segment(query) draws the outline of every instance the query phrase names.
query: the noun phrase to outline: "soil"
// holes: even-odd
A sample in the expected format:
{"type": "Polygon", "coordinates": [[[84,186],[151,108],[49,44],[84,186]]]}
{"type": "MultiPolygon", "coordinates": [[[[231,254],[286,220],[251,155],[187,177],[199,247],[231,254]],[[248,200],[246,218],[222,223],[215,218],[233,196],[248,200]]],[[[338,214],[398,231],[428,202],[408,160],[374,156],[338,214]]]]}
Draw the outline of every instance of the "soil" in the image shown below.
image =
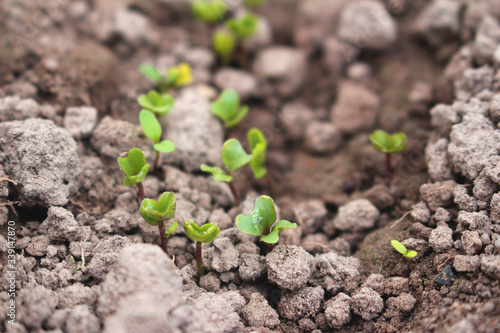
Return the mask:
{"type": "Polygon", "coordinates": [[[192,17],[189,0],[56,0],[40,2],[5,0],[0,3],[0,113],[0,332],[500,332],[500,4],[493,0],[329,0],[273,0],[251,10],[240,1],[226,0],[229,18],[250,10],[260,16],[259,32],[247,41],[249,64],[242,66],[239,50],[228,68],[221,65],[206,38],[210,28],[192,17]],[[222,231],[214,241],[202,247],[207,274],[198,278],[195,266],[195,246],[179,227],[168,240],[168,256],[160,249],[158,231],[140,218],[138,189],[124,186],[117,156],[135,147],[143,150],[148,161],[155,159],[151,144],[139,127],[137,97],[155,87],[136,70],[140,64],[153,64],[162,71],[184,61],[192,66],[193,84],[168,91],[176,99],[172,112],[161,121],[165,137],[175,142],[176,151],[162,158],[160,169],[149,173],[144,182],[145,196],[156,200],[165,190],[176,194],[177,206],[173,221],[194,220],[197,224],[217,223],[222,231]],[[225,136],[239,139],[247,150],[246,133],[252,127],[260,128],[268,140],[267,177],[256,181],[248,167],[233,173],[242,202],[236,206],[228,186],[199,171],[200,164],[221,165],[219,157],[225,136]],[[276,247],[270,253],[257,237],[242,234],[233,225],[237,214],[249,214],[258,195],[272,195],[281,218],[297,223],[298,228],[284,230],[276,247]],[[209,104],[224,88],[234,88],[251,111],[242,123],[227,133],[210,112],[209,104]],[[385,156],[373,148],[368,137],[375,129],[406,133],[408,140],[403,153],[392,155],[393,178],[386,177],[385,156]],[[393,239],[419,254],[408,261],[390,246],[393,239]]]}

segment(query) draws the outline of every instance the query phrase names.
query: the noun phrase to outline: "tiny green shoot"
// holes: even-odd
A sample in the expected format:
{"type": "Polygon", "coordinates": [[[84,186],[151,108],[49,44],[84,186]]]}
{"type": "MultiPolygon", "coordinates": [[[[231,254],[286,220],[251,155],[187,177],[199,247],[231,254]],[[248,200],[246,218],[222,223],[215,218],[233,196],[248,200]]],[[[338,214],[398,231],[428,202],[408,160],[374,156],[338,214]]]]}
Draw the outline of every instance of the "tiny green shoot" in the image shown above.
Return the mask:
{"type": "Polygon", "coordinates": [[[157,201],[147,198],[142,201],[140,207],[140,213],[143,219],[149,224],[153,226],[158,226],[160,238],[161,247],[166,254],[167,252],[167,239],[177,227],[177,222],[174,222],[166,232],[164,223],[172,218],[175,213],[176,205],[175,195],[170,192],[164,192],[157,201]]]}
{"type": "Polygon", "coordinates": [[[141,202],[145,199],[144,190],[142,183],[146,176],[148,172],[150,165],[146,163],[146,160],[142,151],[136,148],[132,148],[129,152],[123,154],[118,158],[118,162],[122,170],[126,175],[123,182],[125,186],[137,185],[141,202]]]}
{"type": "Polygon", "coordinates": [[[260,179],[266,176],[267,172],[265,165],[266,156],[267,150],[267,141],[264,135],[259,129],[255,128],[251,128],[247,133],[247,138],[250,146],[252,157],[250,164],[250,166],[256,179],[260,179]]]}
{"type": "Polygon", "coordinates": [[[159,165],[160,153],[170,153],[175,150],[175,146],[173,142],[169,140],[161,140],[162,133],[162,129],[160,124],[155,115],[151,112],[147,110],[141,110],[139,117],[140,123],[143,130],[144,134],[154,142],[153,147],[155,150],[155,158],[153,166],[153,170],[157,170],[159,165]]]}
{"type": "Polygon", "coordinates": [[[268,1],[266,0],[244,0],[245,5],[251,7],[255,7],[263,5],[268,1]]]}
{"type": "Polygon", "coordinates": [[[195,242],[196,246],[196,251],[195,253],[196,257],[197,269],[199,277],[205,275],[205,270],[203,266],[202,257],[202,243],[208,243],[214,240],[220,232],[220,228],[218,227],[216,223],[209,223],[205,224],[200,227],[194,222],[190,220],[186,220],[183,224],[184,230],[188,238],[195,242]]]}
{"type": "Polygon", "coordinates": [[[248,67],[248,56],[247,39],[258,32],[258,26],[259,20],[256,16],[246,13],[241,18],[237,18],[230,19],[226,21],[226,27],[233,32],[239,41],[241,52],[240,67],[244,68],[248,67]]]}
{"type": "Polygon", "coordinates": [[[218,167],[209,166],[205,164],[201,165],[201,170],[212,174],[217,181],[228,182],[230,188],[234,198],[236,205],[239,205],[239,195],[233,184],[233,177],[231,173],[251,162],[252,158],[252,155],[246,153],[241,144],[237,139],[229,139],[224,143],[221,154],[221,158],[226,170],[225,171],[218,167]]]}
{"type": "Polygon", "coordinates": [[[221,0],[194,0],[191,7],[194,16],[199,20],[206,23],[213,24],[220,22],[226,14],[227,8],[226,4],[221,0]]]}
{"type": "Polygon", "coordinates": [[[391,154],[400,153],[405,147],[407,141],[407,137],[405,133],[400,133],[390,134],[382,130],[377,130],[370,135],[370,140],[375,149],[378,151],[385,153],[386,158],[385,161],[386,175],[389,180],[392,180],[393,174],[393,170],[391,162],[391,154]]]}
{"type": "Polygon", "coordinates": [[[174,103],[174,99],[169,95],[165,95],[167,94],[162,95],[158,94],[155,90],[152,90],[147,93],[149,94],[140,95],[137,101],[142,108],[150,111],[160,116],[165,116],[169,114],[172,108],[174,103]]]}
{"type": "Polygon", "coordinates": [[[219,57],[221,61],[224,66],[229,66],[237,43],[236,36],[232,32],[222,29],[217,31],[213,35],[212,41],[213,45],[213,48],[215,52],[219,57]]]}
{"type": "Polygon", "coordinates": [[[169,89],[183,86],[191,84],[193,80],[192,75],[191,67],[186,63],[182,63],[178,65],[171,67],[166,75],[162,75],[159,70],[155,67],[150,65],[144,65],[139,66],[139,72],[154,83],[159,93],[163,94],[169,90],[169,89]]]}
{"type": "Polygon", "coordinates": [[[391,240],[391,244],[395,250],[402,254],[405,258],[407,261],[411,269],[413,268],[410,258],[411,258],[415,257],[418,253],[415,251],[407,251],[406,247],[398,241],[396,240],[391,240]]]}
{"type": "Polygon", "coordinates": [[[274,203],[271,197],[263,195],[256,199],[254,208],[248,215],[241,214],[236,217],[236,225],[239,230],[244,233],[256,236],[260,236],[260,241],[267,243],[270,252],[274,246],[279,240],[279,233],[283,230],[289,228],[296,228],[296,224],[285,220],[277,221],[277,217],[274,203]]]}
{"type": "Polygon", "coordinates": [[[240,106],[240,99],[238,93],[233,89],[224,89],[218,99],[211,103],[210,108],[211,112],[222,121],[226,129],[227,130],[232,128],[238,125],[247,114],[249,109],[248,106],[240,106]]]}

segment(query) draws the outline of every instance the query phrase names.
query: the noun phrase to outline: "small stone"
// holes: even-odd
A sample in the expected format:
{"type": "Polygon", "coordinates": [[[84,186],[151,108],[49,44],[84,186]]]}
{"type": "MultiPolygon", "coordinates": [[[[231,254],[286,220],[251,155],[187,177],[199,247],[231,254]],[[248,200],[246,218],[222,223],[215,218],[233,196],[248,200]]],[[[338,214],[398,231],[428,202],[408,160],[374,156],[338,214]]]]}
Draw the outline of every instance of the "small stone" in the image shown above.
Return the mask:
{"type": "Polygon", "coordinates": [[[210,272],[200,277],[200,282],[199,280],[200,287],[210,292],[216,292],[220,290],[221,285],[221,281],[217,275],[217,274],[213,272],[210,272]]]}
{"type": "Polygon", "coordinates": [[[443,223],[447,223],[451,221],[453,217],[451,213],[447,210],[441,207],[439,208],[438,208],[432,218],[436,223],[443,222],[443,223]]]}
{"type": "Polygon", "coordinates": [[[314,113],[311,108],[299,102],[292,102],[294,103],[289,103],[284,106],[281,114],[281,118],[285,126],[287,138],[290,140],[297,141],[301,140],[304,136],[305,131],[309,123],[314,120],[314,113]]]}
{"type": "Polygon", "coordinates": [[[453,201],[453,193],[456,183],[452,180],[448,180],[450,181],[439,182],[431,184],[423,184],[420,188],[420,195],[421,199],[425,201],[431,211],[436,211],[440,207],[446,207],[450,205],[453,201]]]}
{"type": "Polygon", "coordinates": [[[366,320],[370,320],[376,317],[383,309],[384,305],[383,301],[381,297],[378,293],[371,289],[366,287],[363,287],[354,294],[351,299],[351,306],[355,314],[359,315],[366,320]]]}
{"type": "Polygon", "coordinates": [[[448,157],[447,149],[449,141],[443,138],[442,138],[434,142],[429,142],[425,150],[426,162],[428,166],[428,171],[433,181],[442,181],[449,180],[453,179],[453,177],[448,157]]]}
{"type": "Polygon", "coordinates": [[[495,279],[500,279],[500,256],[496,255],[482,255],[481,258],[481,271],[491,277],[495,279]]]}
{"type": "Polygon", "coordinates": [[[242,313],[243,318],[247,321],[248,325],[252,327],[263,327],[273,328],[280,324],[279,316],[277,312],[271,307],[263,296],[259,293],[253,293],[250,298],[250,302],[243,308],[242,313]]]}
{"type": "Polygon", "coordinates": [[[266,259],[268,270],[268,278],[271,283],[275,284],[282,289],[293,291],[304,287],[311,276],[312,272],[312,261],[313,257],[309,254],[301,247],[293,245],[278,245],[272,252],[267,255],[266,259]]]}
{"type": "Polygon", "coordinates": [[[478,233],[475,231],[471,231],[467,230],[465,231],[464,231],[461,238],[464,249],[468,255],[472,255],[476,254],[480,251],[482,247],[482,243],[478,233]]]}
{"type": "Polygon", "coordinates": [[[412,311],[416,303],[416,299],[410,294],[405,292],[397,297],[391,297],[386,301],[387,310],[384,314],[388,317],[391,318],[399,316],[402,313],[406,313],[412,311]]]}
{"type": "Polygon", "coordinates": [[[93,333],[97,333],[101,331],[101,327],[99,319],[96,316],[91,310],[88,305],[78,305],[70,310],[66,318],[65,325],[65,332],[70,333],[77,333],[82,332],[93,333]]]}
{"type": "Polygon", "coordinates": [[[296,207],[294,211],[301,222],[302,232],[305,234],[310,234],[315,232],[320,229],[323,225],[327,216],[328,212],[323,201],[316,199],[305,201],[301,201],[296,207]]]}
{"type": "Polygon", "coordinates": [[[266,273],[267,269],[266,262],[266,258],[257,254],[245,254],[240,255],[239,274],[242,280],[246,282],[254,282],[266,273]]]}
{"type": "Polygon", "coordinates": [[[85,266],[85,271],[97,281],[101,281],[106,275],[116,261],[122,249],[126,246],[130,244],[130,242],[127,238],[120,236],[113,236],[106,240],[99,242],[96,246],[93,252],[93,256],[90,262],[86,268],[85,266]]]}
{"type": "Polygon", "coordinates": [[[313,153],[318,153],[318,154],[335,152],[333,151],[337,150],[341,146],[342,142],[342,135],[335,125],[328,122],[314,121],[308,125],[305,134],[304,148],[313,153]]]}
{"type": "Polygon", "coordinates": [[[350,297],[344,293],[339,293],[332,299],[326,302],[325,307],[325,315],[329,326],[335,329],[339,329],[343,326],[347,324],[351,319],[351,309],[350,305],[351,301],[351,297],[350,297]]]}
{"type": "Polygon", "coordinates": [[[399,277],[390,277],[384,280],[384,293],[388,295],[392,295],[395,296],[399,295],[404,292],[407,292],[409,287],[408,280],[407,278],[399,277]]]}
{"type": "Polygon", "coordinates": [[[435,279],[435,282],[439,283],[441,285],[446,285],[446,286],[451,284],[451,281],[454,277],[453,271],[452,270],[451,265],[446,265],[438,274],[435,279]]]}
{"type": "Polygon", "coordinates": [[[466,187],[462,185],[457,185],[454,190],[453,194],[454,198],[454,203],[458,205],[460,210],[464,210],[472,212],[472,211],[476,211],[478,209],[477,204],[477,200],[473,197],[468,194],[467,191],[466,187]]]}
{"type": "Polygon", "coordinates": [[[355,232],[373,228],[376,222],[379,218],[380,214],[376,207],[369,201],[365,199],[358,199],[340,207],[337,215],[333,222],[335,228],[345,231],[355,232]]]}
{"type": "Polygon", "coordinates": [[[48,245],[49,246],[50,241],[48,237],[44,236],[38,236],[31,238],[31,240],[27,248],[26,247],[26,252],[31,255],[40,257],[46,254],[48,245]]]}
{"type": "Polygon", "coordinates": [[[83,107],[71,107],[67,109],[65,114],[64,121],[64,126],[70,133],[72,137],[76,139],[87,138],[89,137],[96,124],[97,120],[97,111],[95,108],[82,106],[83,107]]]}
{"type": "Polygon", "coordinates": [[[459,272],[476,272],[479,270],[481,263],[481,258],[478,256],[460,255],[456,255],[454,259],[453,267],[459,272]]]}
{"type": "Polygon", "coordinates": [[[419,202],[419,203],[413,206],[412,209],[411,215],[417,223],[418,222],[425,224],[429,222],[431,215],[430,211],[427,206],[428,205],[424,202],[419,202]]]}
{"type": "Polygon", "coordinates": [[[314,316],[320,309],[324,296],[324,290],[320,287],[306,287],[297,291],[291,292],[286,292],[282,294],[281,299],[278,305],[278,310],[281,316],[287,319],[295,321],[307,317],[314,316]]]}
{"type": "Polygon", "coordinates": [[[452,236],[453,232],[449,227],[439,226],[431,232],[429,239],[429,243],[435,252],[440,253],[444,252],[449,249],[453,248],[453,240],[452,236]]]}
{"type": "Polygon", "coordinates": [[[258,95],[258,82],[256,77],[250,73],[245,71],[227,68],[223,68],[218,71],[215,75],[214,82],[220,89],[234,89],[238,94],[242,102],[249,99],[249,98],[258,95]]]}
{"type": "Polygon", "coordinates": [[[71,212],[61,207],[50,207],[48,211],[48,215],[39,228],[40,232],[46,234],[49,239],[55,241],[73,241],[78,240],[82,237],[82,232],[78,223],[71,212]]]}
{"type": "Polygon", "coordinates": [[[213,243],[214,247],[214,257],[212,261],[212,268],[218,272],[221,273],[229,271],[234,268],[237,268],[239,265],[239,252],[231,242],[229,238],[225,237],[220,237],[215,239],[213,243]]]}
{"type": "Polygon", "coordinates": [[[23,306],[20,306],[17,314],[22,323],[32,330],[41,329],[43,322],[52,315],[57,305],[57,297],[55,292],[42,286],[36,286],[33,288],[24,288],[20,290],[17,298],[23,306]]]}

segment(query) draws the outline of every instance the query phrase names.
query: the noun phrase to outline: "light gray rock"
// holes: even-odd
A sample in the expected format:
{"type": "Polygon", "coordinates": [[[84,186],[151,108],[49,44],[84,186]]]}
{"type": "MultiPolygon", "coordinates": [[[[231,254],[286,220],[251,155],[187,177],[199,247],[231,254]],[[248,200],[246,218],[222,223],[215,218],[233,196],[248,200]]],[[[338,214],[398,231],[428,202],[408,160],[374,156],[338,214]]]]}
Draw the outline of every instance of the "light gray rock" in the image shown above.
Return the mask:
{"type": "Polygon", "coordinates": [[[342,144],[342,135],[338,128],[334,125],[329,122],[313,121],[308,125],[306,130],[305,135],[304,147],[309,151],[313,153],[329,153],[333,152],[339,148],[342,144]]]}
{"type": "Polygon", "coordinates": [[[253,282],[263,276],[267,271],[266,261],[265,257],[257,254],[242,253],[240,257],[239,270],[239,274],[241,279],[246,282],[253,282]]]}
{"type": "Polygon", "coordinates": [[[431,232],[429,239],[429,243],[435,252],[442,253],[449,249],[453,247],[453,237],[452,239],[453,232],[451,228],[443,226],[439,226],[431,232]]]}
{"type": "Polygon", "coordinates": [[[346,294],[342,292],[338,294],[333,298],[325,303],[325,315],[329,326],[335,329],[339,329],[343,326],[347,324],[351,319],[351,310],[350,306],[351,298],[346,294]]]}
{"type": "Polygon", "coordinates": [[[500,149],[500,131],[494,130],[493,125],[489,119],[481,115],[466,114],[462,123],[453,126],[450,137],[450,143],[448,147],[448,151],[452,159],[455,169],[470,180],[475,180],[481,171],[486,165],[491,156],[495,156],[500,149]]]}
{"type": "Polygon", "coordinates": [[[270,306],[265,298],[259,293],[255,291],[250,297],[250,302],[243,308],[242,313],[243,318],[247,321],[248,325],[252,327],[264,327],[273,328],[277,326],[280,322],[278,313],[270,306]]]}
{"type": "Polygon", "coordinates": [[[228,237],[219,237],[213,241],[214,249],[214,256],[212,262],[212,268],[216,271],[220,273],[226,272],[230,270],[239,266],[239,253],[228,237]]]}
{"type": "Polygon", "coordinates": [[[420,196],[422,200],[426,202],[430,210],[434,212],[441,207],[446,207],[450,205],[453,201],[453,194],[456,183],[452,180],[447,181],[438,182],[431,184],[423,184],[420,188],[420,196]]]}
{"type": "Polygon", "coordinates": [[[385,313],[385,317],[392,318],[397,317],[411,311],[414,307],[416,303],[416,299],[409,293],[406,292],[396,297],[391,297],[386,301],[386,305],[387,309],[385,313]]]}
{"type": "Polygon", "coordinates": [[[298,320],[307,317],[315,316],[319,311],[321,307],[324,296],[324,290],[320,287],[306,287],[299,290],[291,292],[286,292],[282,294],[280,301],[278,304],[278,310],[281,316],[289,320],[297,321],[298,320]]]}
{"type": "Polygon", "coordinates": [[[332,294],[335,294],[342,290],[349,292],[353,291],[359,286],[361,275],[359,270],[361,266],[359,261],[357,258],[340,256],[334,252],[329,252],[318,255],[314,258],[314,264],[316,268],[313,273],[312,282],[313,285],[319,285],[332,294]]]}
{"type": "Polygon", "coordinates": [[[448,136],[452,128],[452,126],[460,122],[460,118],[458,115],[457,111],[450,106],[452,105],[440,104],[435,105],[430,111],[431,117],[431,125],[443,136],[448,136]]]}
{"type": "Polygon", "coordinates": [[[243,325],[238,314],[233,310],[233,306],[222,294],[206,293],[195,299],[192,305],[192,313],[189,318],[185,314],[181,314],[182,309],[179,309],[176,314],[179,316],[186,316],[190,323],[193,328],[188,327],[184,328],[182,325],[182,320],[178,326],[181,330],[186,333],[198,331],[193,329],[200,322],[203,327],[200,331],[205,333],[216,332],[227,333],[238,332],[243,329],[243,325]]]}
{"type": "Polygon", "coordinates": [[[380,216],[380,214],[376,207],[369,201],[365,199],[360,199],[349,202],[348,204],[339,207],[338,213],[333,222],[335,228],[343,231],[358,232],[356,231],[366,230],[374,227],[380,216]]]}
{"type": "Polygon", "coordinates": [[[100,321],[91,310],[88,305],[77,305],[69,311],[66,318],[65,327],[65,332],[70,333],[79,333],[81,332],[96,333],[100,332],[100,321]]]}
{"type": "Polygon", "coordinates": [[[39,205],[45,207],[65,205],[68,201],[68,197],[77,190],[76,180],[80,171],[76,143],[66,130],[59,128],[51,121],[39,119],[30,119],[23,121],[17,121],[0,123],[0,162],[3,166],[5,172],[10,179],[18,183],[17,187],[20,195],[19,199],[23,206],[32,206],[39,205]]]}
{"type": "Polygon", "coordinates": [[[454,88],[455,92],[455,97],[460,100],[466,100],[476,94],[481,92],[486,89],[491,89],[493,82],[495,73],[493,68],[486,66],[478,68],[468,68],[464,70],[462,75],[456,79],[453,83],[454,88]]]}
{"type": "Polygon", "coordinates": [[[33,288],[25,288],[20,291],[17,299],[19,303],[17,309],[17,320],[22,323],[27,327],[33,330],[40,329],[45,321],[52,315],[57,305],[57,297],[55,292],[44,287],[40,286],[36,286],[33,288]]]}
{"type": "Polygon", "coordinates": [[[307,55],[303,50],[281,46],[270,47],[259,52],[257,55],[253,65],[253,70],[261,84],[269,86],[272,91],[284,97],[289,97],[299,90],[303,84],[307,75],[308,71],[307,55]]]}
{"type": "Polygon", "coordinates": [[[370,320],[376,317],[383,309],[384,305],[383,301],[381,297],[378,293],[371,289],[366,287],[363,287],[353,294],[351,300],[351,307],[354,313],[359,315],[366,320],[370,320]]]}
{"type": "Polygon", "coordinates": [[[55,241],[71,241],[80,240],[82,233],[79,224],[76,220],[71,212],[61,207],[50,207],[48,211],[48,215],[39,228],[40,232],[46,234],[49,239],[55,241]]]}
{"type": "Polygon", "coordinates": [[[199,170],[201,164],[219,165],[223,141],[223,128],[219,121],[211,114],[208,100],[197,93],[195,89],[191,88],[185,88],[176,100],[173,108],[167,119],[160,120],[168,133],[168,139],[172,141],[176,146],[176,150],[172,153],[164,157],[164,162],[167,161],[180,165],[188,172],[199,170]]]}
{"type": "Polygon", "coordinates": [[[461,185],[456,185],[454,190],[453,193],[454,199],[454,203],[457,204],[460,210],[473,211],[477,211],[478,207],[477,205],[477,201],[474,197],[469,195],[465,186],[461,185]]]}
{"type": "Polygon", "coordinates": [[[216,72],[214,79],[214,82],[220,90],[227,89],[234,89],[238,94],[241,100],[243,101],[247,100],[251,97],[258,95],[258,82],[256,77],[252,74],[248,72],[240,70],[228,68],[223,68],[216,72]]]}
{"type": "Polygon", "coordinates": [[[286,135],[289,140],[299,141],[304,137],[305,131],[309,123],[313,121],[315,116],[311,108],[300,102],[293,102],[284,105],[281,115],[281,119],[285,125],[286,131],[286,135]]]}
{"type": "Polygon", "coordinates": [[[419,202],[419,203],[413,206],[412,209],[411,215],[414,219],[416,222],[420,222],[421,223],[426,224],[430,221],[431,213],[426,203],[424,202],[419,202]]]}
{"type": "Polygon", "coordinates": [[[481,255],[481,271],[491,277],[495,279],[499,279],[500,277],[500,256],[496,255],[481,255]]]}
{"type": "Polygon", "coordinates": [[[89,137],[96,124],[98,114],[96,109],[92,107],[81,106],[83,107],[71,107],[66,109],[63,125],[69,131],[73,138],[78,139],[85,138],[89,137]]]}
{"type": "Polygon", "coordinates": [[[485,15],[481,20],[477,29],[474,41],[472,45],[472,50],[475,61],[480,65],[486,64],[490,63],[494,53],[496,49],[500,43],[500,25],[498,21],[494,17],[490,15],[485,15]]]}
{"type": "MultiPolygon", "coordinates": [[[[323,49],[323,57],[322,61],[324,66],[329,71],[331,75],[333,80],[339,79],[344,69],[347,65],[355,60],[360,52],[361,50],[345,41],[341,40],[335,35],[332,35],[325,38],[323,49]]],[[[356,80],[358,79],[351,76],[348,71],[348,77],[352,79],[356,80]]]]}
{"type": "Polygon", "coordinates": [[[106,275],[113,266],[117,260],[120,253],[124,247],[130,244],[130,242],[127,238],[120,236],[113,236],[106,240],[99,242],[96,246],[93,252],[93,257],[88,265],[81,270],[83,271],[91,276],[97,281],[101,281],[106,275]]]}
{"type": "Polygon", "coordinates": [[[36,236],[32,238],[31,239],[26,249],[26,252],[31,255],[40,257],[45,255],[47,251],[47,248],[50,242],[49,238],[45,236],[36,236]]]}
{"type": "Polygon", "coordinates": [[[480,269],[481,261],[481,257],[479,256],[460,255],[456,255],[454,259],[453,267],[459,272],[476,272],[480,269]]]}
{"type": "Polygon", "coordinates": [[[97,293],[95,288],[91,288],[82,284],[78,282],[68,286],[57,290],[58,300],[58,307],[62,309],[68,308],[72,308],[77,305],[84,304],[91,306],[93,305],[97,297],[97,293]]]}
{"type": "Polygon", "coordinates": [[[414,33],[425,38],[427,42],[435,47],[439,47],[451,39],[457,37],[460,29],[460,12],[463,4],[459,1],[447,0],[433,0],[426,5],[421,11],[415,21],[413,27],[414,33]]]}
{"type": "Polygon", "coordinates": [[[278,245],[272,252],[267,255],[266,260],[268,271],[268,278],[271,283],[275,284],[281,289],[293,291],[304,287],[311,276],[312,272],[312,265],[313,257],[301,247],[293,245],[278,245]]]}
{"type": "MultiPolygon", "coordinates": [[[[495,94],[491,100],[490,104],[489,115],[492,120],[496,125],[500,122],[500,93],[496,94],[495,94]]],[[[500,51],[500,47],[499,45],[499,49],[500,51]]]]}
{"type": "Polygon", "coordinates": [[[500,193],[495,193],[497,194],[494,194],[490,203],[490,207],[491,211],[490,216],[493,223],[500,224],[500,193]]]}
{"type": "Polygon", "coordinates": [[[349,3],[343,10],[339,19],[339,24],[337,32],[338,37],[361,49],[380,50],[384,50],[391,46],[396,41],[397,35],[397,27],[396,23],[387,10],[384,4],[379,1],[372,1],[363,0],[349,3]]]}
{"type": "Polygon", "coordinates": [[[331,111],[331,120],[344,134],[353,134],[362,131],[371,129],[374,125],[376,120],[380,101],[378,96],[366,88],[358,84],[348,81],[342,81],[339,85],[337,99],[331,111]]]}
{"type": "Polygon", "coordinates": [[[467,254],[470,256],[477,254],[481,249],[482,247],[482,242],[480,238],[478,232],[474,231],[465,230],[462,234],[461,241],[462,241],[463,247],[467,254]]]}
{"type": "Polygon", "coordinates": [[[17,120],[23,120],[31,118],[35,118],[39,116],[41,112],[39,104],[35,100],[31,99],[22,99],[18,95],[14,96],[7,96],[3,98],[0,98],[0,122],[12,121],[17,120]]]}
{"type": "Polygon", "coordinates": [[[301,220],[302,233],[306,234],[310,234],[315,232],[322,227],[324,223],[327,216],[328,212],[323,201],[316,199],[310,199],[312,200],[302,201],[296,206],[295,211],[297,218],[301,220]]]}
{"type": "Polygon", "coordinates": [[[449,142],[447,139],[442,138],[434,142],[428,142],[425,152],[426,163],[428,167],[428,172],[431,177],[433,181],[441,181],[453,179],[451,168],[449,163],[447,149],[449,142]]]}

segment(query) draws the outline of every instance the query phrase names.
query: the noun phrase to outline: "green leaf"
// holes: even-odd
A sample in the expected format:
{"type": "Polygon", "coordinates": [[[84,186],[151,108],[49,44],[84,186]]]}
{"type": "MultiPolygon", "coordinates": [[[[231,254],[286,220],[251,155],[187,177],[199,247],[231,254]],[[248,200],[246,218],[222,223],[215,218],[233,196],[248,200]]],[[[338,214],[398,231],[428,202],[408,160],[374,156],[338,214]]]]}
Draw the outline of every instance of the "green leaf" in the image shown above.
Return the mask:
{"type": "Polygon", "coordinates": [[[157,84],[158,85],[162,83],[163,79],[162,75],[160,73],[156,67],[149,65],[142,64],[144,65],[140,65],[138,69],[140,73],[157,84]]]}
{"type": "Polygon", "coordinates": [[[175,195],[170,192],[164,192],[160,197],[158,201],[147,198],[142,201],[140,208],[140,213],[144,220],[151,225],[156,226],[161,221],[167,221],[171,219],[175,213],[176,205],[175,195]]]}
{"type": "Polygon", "coordinates": [[[224,31],[216,31],[213,36],[213,47],[215,52],[220,58],[224,66],[229,66],[231,61],[232,56],[236,47],[236,38],[233,33],[224,31]]]}
{"type": "Polygon", "coordinates": [[[225,89],[220,95],[218,99],[211,103],[210,108],[211,112],[216,116],[222,120],[223,122],[227,122],[235,117],[238,112],[239,104],[239,97],[237,93],[234,89],[225,89]]]}
{"type": "Polygon", "coordinates": [[[255,6],[259,6],[264,4],[268,1],[266,0],[244,0],[245,5],[250,7],[255,6]]]}
{"type": "Polygon", "coordinates": [[[186,220],[183,224],[183,227],[187,237],[196,242],[203,242],[208,243],[215,239],[218,234],[219,234],[220,230],[216,223],[209,223],[205,224],[200,227],[194,222],[190,220],[186,220]]]}
{"type": "Polygon", "coordinates": [[[142,128],[145,135],[152,140],[156,144],[158,143],[161,137],[162,132],[162,128],[155,115],[151,112],[147,110],[141,110],[139,116],[139,120],[142,128]]]}
{"type": "Polygon", "coordinates": [[[174,151],[175,150],[175,146],[173,142],[169,140],[164,140],[159,143],[154,144],[153,146],[156,151],[163,153],[170,153],[174,151]]]}
{"type": "Polygon", "coordinates": [[[257,179],[263,178],[267,173],[267,169],[265,168],[265,164],[267,149],[267,141],[265,137],[261,131],[256,128],[253,128],[248,131],[247,136],[250,146],[252,154],[252,159],[250,163],[250,166],[254,174],[254,177],[257,179]]]}
{"type": "Polygon", "coordinates": [[[393,247],[395,249],[400,253],[404,255],[408,254],[407,253],[407,250],[405,246],[398,241],[394,240],[391,240],[391,244],[393,247]]]}
{"type": "Polygon", "coordinates": [[[226,21],[226,26],[237,36],[241,39],[245,39],[257,33],[259,19],[255,16],[247,13],[238,19],[230,19],[226,21]]]}
{"type": "Polygon", "coordinates": [[[406,255],[407,258],[411,258],[415,257],[418,253],[415,251],[409,251],[406,255]]]}
{"type": "Polygon", "coordinates": [[[209,23],[216,23],[222,20],[226,12],[227,8],[224,2],[220,0],[195,0],[192,4],[192,11],[194,15],[198,20],[209,23]]]}
{"type": "Polygon", "coordinates": [[[234,117],[225,123],[225,127],[228,129],[232,128],[238,125],[247,114],[249,109],[248,106],[244,106],[242,107],[241,107],[234,117]]]}
{"type": "Polygon", "coordinates": [[[201,167],[200,167],[202,171],[207,172],[212,174],[215,180],[225,182],[231,182],[233,179],[233,177],[229,175],[225,174],[225,173],[222,169],[218,167],[214,167],[202,164],[201,167]]]}
{"type": "Polygon", "coordinates": [[[162,116],[168,115],[173,107],[174,103],[174,99],[169,95],[164,94],[160,95],[156,91],[152,90],[146,95],[142,95],[138,97],[138,102],[140,106],[147,110],[162,116]]]}
{"type": "Polygon", "coordinates": [[[236,170],[249,163],[252,159],[252,155],[247,154],[244,150],[240,142],[236,139],[229,139],[224,143],[221,154],[222,160],[227,169],[230,173],[236,170]]]}
{"type": "Polygon", "coordinates": [[[142,151],[136,148],[132,148],[126,155],[118,158],[118,162],[120,167],[127,176],[124,180],[124,185],[129,186],[140,183],[144,180],[146,176],[149,169],[150,165],[146,163],[144,155],[142,151]]]}
{"type": "Polygon", "coordinates": [[[177,229],[178,225],[178,222],[176,221],[175,220],[165,232],[167,240],[173,233],[177,229]]]}
{"type": "Polygon", "coordinates": [[[403,133],[396,133],[391,135],[386,132],[382,130],[377,130],[370,135],[370,140],[375,149],[381,152],[388,153],[398,153],[402,151],[405,147],[407,140],[407,136],[403,133]]]}
{"type": "Polygon", "coordinates": [[[280,220],[282,221],[277,222],[272,228],[271,232],[267,235],[260,237],[260,241],[267,243],[273,244],[278,242],[279,240],[279,235],[283,229],[292,229],[296,228],[297,224],[284,220],[280,220]]]}
{"type": "Polygon", "coordinates": [[[272,227],[276,220],[276,213],[273,200],[267,196],[261,196],[256,200],[254,208],[251,213],[247,215],[243,214],[238,215],[236,219],[236,225],[239,230],[244,233],[249,234],[256,236],[260,236],[264,233],[269,233],[272,229],[272,227]]]}

